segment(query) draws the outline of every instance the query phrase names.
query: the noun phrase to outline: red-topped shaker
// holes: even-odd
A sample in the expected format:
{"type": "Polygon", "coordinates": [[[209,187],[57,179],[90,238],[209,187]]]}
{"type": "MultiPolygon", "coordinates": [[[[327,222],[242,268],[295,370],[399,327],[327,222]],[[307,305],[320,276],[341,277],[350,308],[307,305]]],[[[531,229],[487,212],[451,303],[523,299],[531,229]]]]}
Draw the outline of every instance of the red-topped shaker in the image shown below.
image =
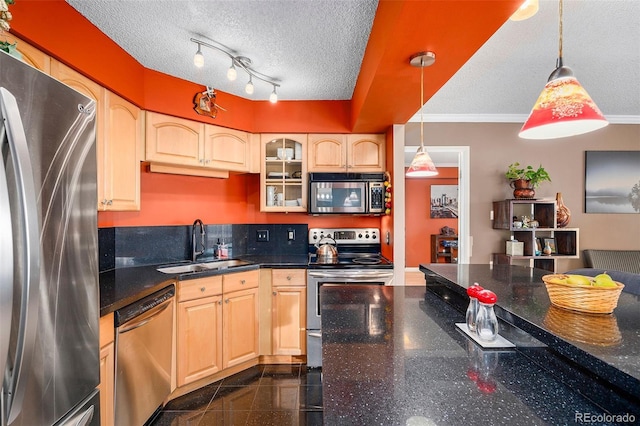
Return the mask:
{"type": "Polygon", "coordinates": [[[497,338],[499,328],[497,318],[494,311],[494,305],[497,301],[497,296],[492,291],[484,289],[478,292],[476,295],[478,302],[478,313],[476,319],[476,332],[480,340],[492,341],[497,338]]]}
{"type": "Polygon", "coordinates": [[[466,313],[466,323],[468,328],[470,332],[475,332],[476,328],[476,320],[478,309],[478,301],[477,296],[478,292],[482,291],[484,288],[477,284],[479,283],[475,283],[467,288],[467,294],[470,300],[466,313]]]}

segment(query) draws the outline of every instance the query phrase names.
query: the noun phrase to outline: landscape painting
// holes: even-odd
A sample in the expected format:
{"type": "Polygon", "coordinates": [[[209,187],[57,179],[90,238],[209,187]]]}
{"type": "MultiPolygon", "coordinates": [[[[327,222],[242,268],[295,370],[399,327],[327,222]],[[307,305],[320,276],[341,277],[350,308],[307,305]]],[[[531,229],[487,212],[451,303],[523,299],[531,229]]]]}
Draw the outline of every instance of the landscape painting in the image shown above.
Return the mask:
{"type": "Polygon", "coordinates": [[[640,213],[640,151],[585,151],[585,213],[640,213]]]}
{"type": "Polygon", "coordinates": [[[430,217],[431,218],[458,218],[458,185],[431,185],[430,217]]]}

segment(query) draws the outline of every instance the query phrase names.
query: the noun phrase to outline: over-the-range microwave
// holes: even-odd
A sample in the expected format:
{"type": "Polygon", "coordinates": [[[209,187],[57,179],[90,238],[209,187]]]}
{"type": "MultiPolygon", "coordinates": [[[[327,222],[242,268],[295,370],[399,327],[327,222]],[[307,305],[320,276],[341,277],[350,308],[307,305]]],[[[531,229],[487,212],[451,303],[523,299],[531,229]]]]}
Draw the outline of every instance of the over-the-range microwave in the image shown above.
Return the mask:
{"type": "Polygon", "coordinates": [[[349,214],[374,215],[381,214],[385,211],[384,204],[385,187],[384,185],[385,177],[384,173],[309,173],[309,188],[308,213],[313,215],[328,214],[349,214]]]}

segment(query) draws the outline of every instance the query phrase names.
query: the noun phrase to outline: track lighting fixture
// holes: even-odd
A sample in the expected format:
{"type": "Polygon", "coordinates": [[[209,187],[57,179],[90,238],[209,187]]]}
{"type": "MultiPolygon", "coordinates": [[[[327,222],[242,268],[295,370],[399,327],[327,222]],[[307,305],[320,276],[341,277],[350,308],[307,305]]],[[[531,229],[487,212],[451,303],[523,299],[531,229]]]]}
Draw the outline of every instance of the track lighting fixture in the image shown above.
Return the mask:
{"type": "Polygon", "coordinates": [[[245,91],[248,95],[252,95],[255,89],[252,79],[255,78],[273,86],[273,90],[269,97],[269,102],[276,103],[278,99],[276,88],[281,85],[273,78],[255,71],[251,66],[252,62],[250,58],[242,56],[236,56],[222,47],[211,44],[191,37],[190,41],[195,43],[198,47],[194,60],[194,64],[198,67],[204,66],[204,58],[201,51],[201,46],[207,47],[221,52],[228,56],[232,61],[231,65],[227,71],[227,77],[231,82],[237,79],[237,67],[245,71],[249,76],[249,80],[245,86],[245,91]]]}
{"type": "Polygon", "coordinates": [[[194,57],[194,65],[199,68],[202,68],[204,65],[204,57],[201,51],[201,47],[199,43],[198,45],[198,49],[194,57]]]}
{"type": "Polygon", "coordinates": [[[227,72],[227,77],[229,81],[235,81],[237,77],[237,71],[235,67],[234,61],[232,59],[232,63],[230,67],[227,72]]]}
{"type": "Polygon", "coordinates": [[[245,92],[250,95],[252,95],[254,92],[254,86],[252,82],[252,77],[250,74],[249,79],[249,80],[245,87],[245,92]]]}

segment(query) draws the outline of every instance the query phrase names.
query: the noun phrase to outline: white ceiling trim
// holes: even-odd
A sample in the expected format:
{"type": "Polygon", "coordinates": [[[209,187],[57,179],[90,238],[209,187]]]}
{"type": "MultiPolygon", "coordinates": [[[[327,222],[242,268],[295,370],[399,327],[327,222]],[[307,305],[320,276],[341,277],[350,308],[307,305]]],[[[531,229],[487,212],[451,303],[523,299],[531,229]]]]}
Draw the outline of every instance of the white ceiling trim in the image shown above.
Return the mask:
{"type": "MultiPolygon", "coordinates": [[[[482,123],[486,122],[495,123],[524,123],[529,115],[519,114],[423,114],[423,122],[475,122],[482,123]]],[[[605,115],[605,118],[612,124],[640,124],[640,116],[636,115],[605,115]]],[[[420,113],[416,113],[408,122],[421,122],[420,113]]]]}

